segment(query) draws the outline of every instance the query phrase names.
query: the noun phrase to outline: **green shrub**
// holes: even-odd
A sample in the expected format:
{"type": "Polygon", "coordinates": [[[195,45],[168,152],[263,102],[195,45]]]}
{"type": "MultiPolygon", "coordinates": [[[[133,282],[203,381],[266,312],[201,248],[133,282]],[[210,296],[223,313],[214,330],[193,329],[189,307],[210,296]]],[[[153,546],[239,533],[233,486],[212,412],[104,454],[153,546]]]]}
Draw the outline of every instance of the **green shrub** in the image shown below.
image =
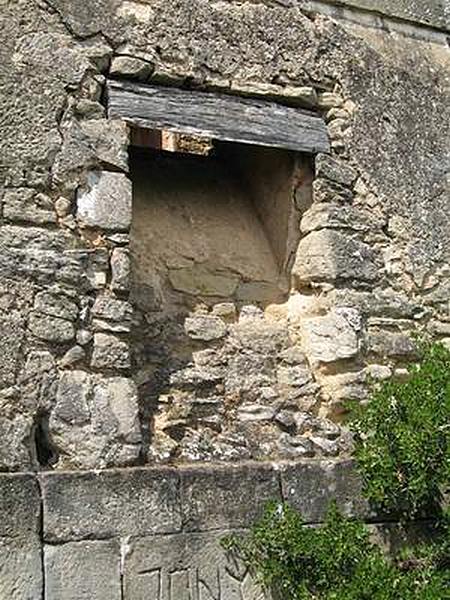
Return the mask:
{"type": "Polygon", "coordinates": [[[379,508],[400,513],[406,518],[411,518],[422,512],[429,514],[433,508],[439,507],[444,487],[448,487],[450,478],[450,351],[440,344],[422,344],[420,362],[409,367],[409,379],[405,382],[387,381],[374,390],[370,401],[367,406],[355,410],[350,426],[356,431],[356,459],[367,499],[379,508]]]}
{"type": "Polygon", "coordinates": [[[360,522],[346,518],[332,505],[322,527],[306,527],[298,513],[288,506],[273,503],[268,505],[263,516],[246,538],[229,538],[223,541],[226,548],[237,553],[251,569],[259,583],[277,599],[287,600],[443,600],[450,597],[450,574],[445,558],[445,548],[435,544],[425,550],[419,548],[393,562],[385,557],[379,547],[371,542],[368,528],[360,522]]]}

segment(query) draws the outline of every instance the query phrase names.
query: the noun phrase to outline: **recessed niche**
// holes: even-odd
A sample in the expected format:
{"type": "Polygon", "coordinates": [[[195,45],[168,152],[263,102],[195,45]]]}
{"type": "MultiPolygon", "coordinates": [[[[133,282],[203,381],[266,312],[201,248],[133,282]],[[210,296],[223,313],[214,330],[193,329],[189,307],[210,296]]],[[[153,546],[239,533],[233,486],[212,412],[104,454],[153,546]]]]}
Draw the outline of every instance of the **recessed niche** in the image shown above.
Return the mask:
{"type": "Polygon", "coordinates": [[[306,158],[287,150],[223,142],[201,143],[195,139],[189,144],[189,139],[164,140],[151,134],[133,133],[133,139],[139,141],[130,150],[131,175],[133,186],[133,213],[131,237],[131,251],[133,259],[133,295],[136,306],[146,312],[187,313],[200,303],[210,306],[229,300],[237,305],[255,304],[263,308],[269,304],[283,302],[290,289],[290,268],[299,240],[299,223],[302,203],[308,203],[310,196],[311,169],[306,158]]]}

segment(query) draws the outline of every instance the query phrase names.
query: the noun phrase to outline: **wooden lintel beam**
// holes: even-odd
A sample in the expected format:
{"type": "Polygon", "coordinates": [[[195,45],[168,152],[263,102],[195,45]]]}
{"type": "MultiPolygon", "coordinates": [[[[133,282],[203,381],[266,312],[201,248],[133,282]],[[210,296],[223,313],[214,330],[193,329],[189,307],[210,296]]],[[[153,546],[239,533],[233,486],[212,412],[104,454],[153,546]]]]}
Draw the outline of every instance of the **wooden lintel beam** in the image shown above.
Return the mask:
{"type": "Polygon", "coordinates": [[[307,153],[329,152],[330,146],[326,126],[322,118],[310,112],[262,100],[256,100],[229,95],[186,90],[110,80],[107,84],[108,102],[108,113],[110,118],[121,118],[140,127],[159,129],[208,137],[213,139],[287,149],[307,153]]]}

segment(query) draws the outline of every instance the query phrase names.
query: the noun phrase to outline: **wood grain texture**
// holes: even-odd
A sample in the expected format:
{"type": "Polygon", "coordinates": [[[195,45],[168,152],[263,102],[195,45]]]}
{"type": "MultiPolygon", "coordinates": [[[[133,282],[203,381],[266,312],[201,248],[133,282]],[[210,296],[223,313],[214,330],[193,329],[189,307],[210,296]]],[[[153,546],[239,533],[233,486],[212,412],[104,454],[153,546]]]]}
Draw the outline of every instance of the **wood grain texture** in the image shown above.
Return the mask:
{"type": "Polygon", "coordinates": [[[281,148],[308,153],[328,152],[330,147],[326,126],[323,120],[310,112],[265,101],[246,99],[235,96],[178,89],[115,81],[109,81],[107,85],[109,117],[123,119],[141,127],[160,129],[197,135],[227,141],[281,148]]]}

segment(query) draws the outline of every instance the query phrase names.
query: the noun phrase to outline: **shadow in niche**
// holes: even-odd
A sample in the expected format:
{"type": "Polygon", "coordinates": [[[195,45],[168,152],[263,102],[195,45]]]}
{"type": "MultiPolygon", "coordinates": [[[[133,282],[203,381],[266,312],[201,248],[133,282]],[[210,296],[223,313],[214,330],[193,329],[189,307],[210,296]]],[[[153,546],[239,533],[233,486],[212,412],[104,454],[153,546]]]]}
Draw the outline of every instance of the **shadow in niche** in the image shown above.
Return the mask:
{"type": "Polygon", "coordinates": [[[39,469],[47,470],[52,469],[54,465],[58,462],[58,454],[51,441],[49,429],[49,415],[46,413],[39,413],[36,417],[31,436],[31,448],[30,450],[33,464],[39,469]]]}
{"type": "Polygon", "coordinates": [[[164,404],[171,406],[173,387],[186,402],[180,402],[179,419],[173,409],[165,430],[175,444],[183,438],[187,420],[192,427],[201,422],[216,432],[222,427],[214,412],[224,409],[212,400],[220,395],[223,385],[216,375],[226,366],[217,364],[209,369],[210,377],[198,378],[193,368],[193,355],[204,350],[219,351],[224,339],[216,332],[209,341],[186,334],[185,319],[194,312],[219,316],[226,322],[234,321],[233,308],[251,305],[264,309],[269,305],[283,303],[289,295],[291,269],[300,235],[299,224],[302,212],[310,205],[312,170],[308,159],[287,151],[235,144],[217,143],[207,156],[159,151],[146,148],[132,148],[130,152],[131,175],[133,183],[133,217],[131,235],[132,281],[131,299],[135,309],[135,324],[132,333],[135,376],[140,390],[145,439],[149,448],[154,415],[164,404]],[[193,396],[200,400],[193,411],[187,408],[193,396]]]}

